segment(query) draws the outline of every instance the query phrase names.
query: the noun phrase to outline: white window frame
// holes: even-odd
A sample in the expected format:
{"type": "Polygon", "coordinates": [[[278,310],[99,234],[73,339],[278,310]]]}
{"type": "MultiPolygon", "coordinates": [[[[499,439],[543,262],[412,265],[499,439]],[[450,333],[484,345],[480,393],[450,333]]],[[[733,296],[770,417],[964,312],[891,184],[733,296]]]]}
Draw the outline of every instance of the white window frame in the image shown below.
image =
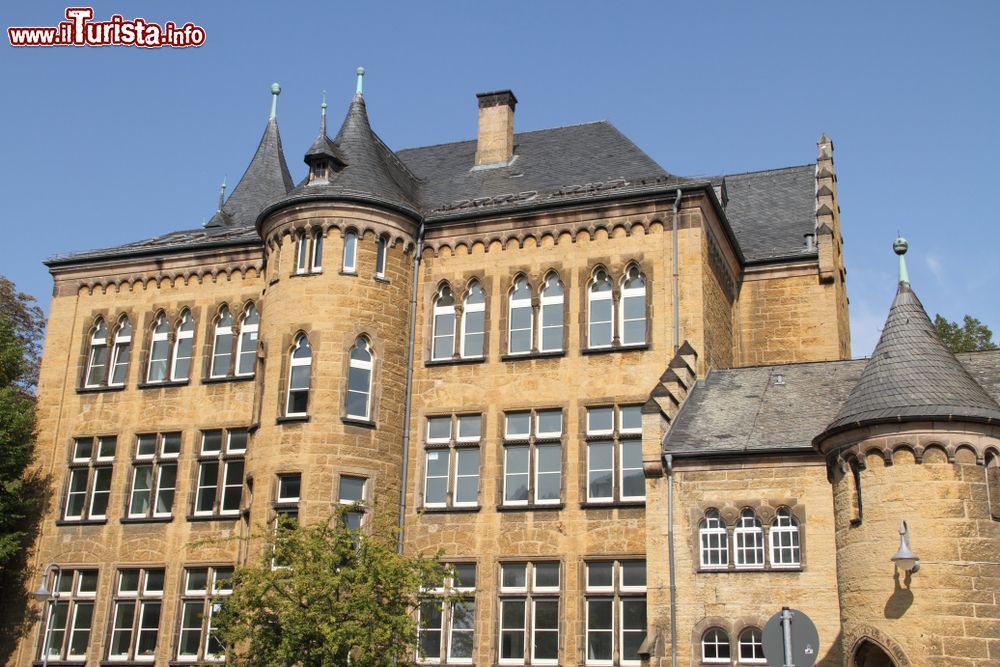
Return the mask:
{"type": "Polygon", "coordinates": [[[193,341],[195,329],[195,322],[189,310],[185,309],[182,313],[176,330],[170,365],[170,381],[189,381],[194,361],[194,352],[193,341]],[[191,349],[190,356],[185,358],[189,361],[187,374],[183,377],[179,376],[177,370],[181,345],[183,340],[191,340],[191,349]],[[191,323],[188,329],[184,328],[187,323],[191,323]]]}
{"type": "Polygon", "coordinates": [[[309,395],[311,391],[311,383],[312,349],[307,337],[301,333],[296,339],[293,347],[289,355],[289,368],[286,397],[285,414],[286,417],[298,417],[308,415],[308,409],[309,395]],[[309,382],[306,388],[297,388],[293,389],[292,385],[293,375],[293,369],[302,366],[308,367],[309,382]],[[299,412],[293,412],[291,408],[293,392],[306,394],[306,410],[299,412]],[[309,356],[297,357],[296,352],[301,348],[303,341],[309,348],[309,356]]]}
{"type": "Polygon", "coordinates": [[[114,339],[108,374],[108,385],[113,387],[124,386],[127,378],[132,346],[131,347],[133,328],[128,317],[124,314],[119,320],[114,339]],[[117,366],[124,366],[122,381],[114,382],[117,366]],[[122,360],[122,349],[125,349],[123,364],[122,360]],[[127,327],[128,332],[123,334],[127,327]]]}
{"type": "Polygon", "coordinates": [[[588,284],[587,293],[587,345],[588,349],[604,349],[611,348],[614,343],[615,307],[611,277],[607,270],[602,268],[595,271],[588,284]],[[592,330],[595,323],[603,325],[607,324],[611,326],[610,340],[605,344],[595,344],[592,339],[592,330]],[[594,320],[594,303],[608,300],[611,304],[611,320],[594,320]],[[599,284],[608,284],[608,290],[595,291],[595,287],[599,284]],[[597,280],[600,275],[604,275],[604,280],[597,280]]]}
{"type": "Polygon", "coordinates": [[[252,302],[245,307],[240,323],[234,368],[234,374],[239,377],[249,377],[255,375],[256,365],[256,349],[259,336],[259,328],[260,314],[252,302]],[[243,356],[249,354],[253,355],[253,361],[250,372],[241,372],[240,369],[243,356]],[[249,322],[252,313],[256,317],[256,322],[249,322]]]}
{"type": "Polygon", "coordinates": [[[478,507],[481,489],[482,454],[479,446],[482,432],[482,414],[462,414],[460,415],[433,415],[427,417],[423,497],[425,507],[432,508],[459,507],[478,507]],[[475,474],[477,491],[474,501],[458,500],[459,479],[474,476],[460,474],[462,456],[470,455],[474,451],[479,461],[475,474]],[[443,501],[428,501],[428,484],[431,479],[445,479],[445,495],[443,501]],[[445,474],[437,474],[433,476],[429,475],[431,455],[444,456],[448,459],[445,474]],[[478,435],[462,435],[462,422],[473,418],[479,422],[478,435]],[[433,435],[431,425],[447,423],[448,430],[446,435],[433,435]]]}
{"type": "Polygon", "coordinates": [[[162,383],[167,381],[169,377],[170,366],[169,323],[164,313],[160,311],[154,321],[154,325],[151,331],[151,338],[150,351],[146,379],[147,383],[162,383]],[[158,379],[153,379],[153,374],[154,362],[162,362],[163,364],[163,377],[158,379]],[[162,344],[161,348],[165,354],[161,360],[153,356],[156,352],[158,343],[162,344]]]}
{"type": "Polygon", "coordinates": [[[728,633],[723,628],[717,627],[713,627],[706,630],[701,636],[700,643],[702,662],[712,664],[731,664],[732,660],[732,643],[728,633]],[[728,650],[729,656],[724,658],[718,657],[708,657],[706,649],[709,645],[708,638],[710,633],[716,633],[711,645],[716,647],[716,654],[719,646],[726,646],[728,650]],[[725,638],[726,642],[720,641],[719,635],[725,638]]]}
{"type": "Polygon", "coordinates": [[[698,534],[699,544],[699,563],[701,569],[710,570],[728,570],[730,559],[728,529],[718,510],[708,509],[699,524],[698,534]],[[726,556],[720,564],[710,563],[706,555],[714,552],[726,556]],[[719,545],[712,545],[712,536],[719,538],[719,545]]]}
{"type": "Polygon", "coordinates": [[[228,377],[233,367],[233,350],[235,346],[233,326],[233,318],[232,313],[227,305],[223,305],[219,310],[215,323],[213,338],[212,353],[212,357],[209,370],[211,379],[228,377]],[[230,351],[226,354],[219,354],[219,343],[220,339],[228,335],[230,338],[230,351]],[[217,361],[229,357],[224,372],[217,372],[217,361]],[[222,324],[228,318],[229,324],[222,324]]]}
{"type": "Polygon", "coordinates": [[[249,438],[248,429],[215,429],[201,432],[201,439],[195,479],[195,492],[192,513],[196,516],[204,516],[237,517],[240,512],[240,502],[235,509],[225,509],[226,491],[232,488],[242,489],[245,475],[245,460],[249,438]],[[214,484],[202,485],[202,472],[204,465],[218,464],[214,484]],[[215,496],[211,509],[205,510],[199,509],[202,489],[214,489],[215,496]],[[206,450],[208,435],[218,433],[220,446],[218,450],[206,450]],[[230,478],[233,468],[238,465],[241,470],[238,483],[233,484],[230,478]],[[234,434],[242,434],[244,439],[244,447],[234,446],[234,434]]]}
{"type": "Polygon", "coordinates": [[[626,270],[621,282],[620,306],[618,310],[618,322],[620,334],[620,345],[624,347],[641,346],[647,344],[647,320],[646,309],[648,304],[646,279],[638,265],[632,263],[626,270]],[[626,320],[625,315],[625,306],[626,300],[642,297],[643,303],[643,317],[626,320]],[[625,322],[642,321],[643,325],[643,336],[641,341],[632,341],[628,343],[625,339],[626,331],[625,322]],[[642,287],[627,287],[632,272],[636,273],[635,278],[642,281],[642,287]]]}
{"type": "Polygon", "coordinates": [[[99,572],[97,568],[62,568],[57,572],[49,572],[46,577],[46,585],[53,591],[58,591],[58,595],[44,604],[40,635],[41,643],[37,653],[39,661],[45,661],[44,652],[48,649],[48,662],[57,663],[64,661],[78,662],[84,660],[91,640],[94,634],[94,623],[97,615],[96,602],[96,593],[99,582],[99,572]],[[86,646],[83,653],[72,653],[72,647],[77,634],[84,632],[88,635],[86,646]],[[80,606],[89,606],[91,617],[88,627],[78,627],[79,611],[80,606]],[[63,627],[54,626],[53,622],[57,617],[52,605],[65,607],[66,611],[63,627]],[[83,573],[93,574],[94,590],[83,590],[83,573]],[[63,580],[69,576],[69,585],[64,591],[63,580]],[[60,638],[58,642],[53,640],[58,632],[60,638]]]}
{"type": "Polygon", "coordinates": [[[508,335],[507,354],[512,355],[528,355],[532,353],[532,343],[534,339],[534,313],[532,303],[533,290],[526,277],[522,275],[515,278],[508,300],[508,335]],[[514,329],[514,310],[527,309],[529,316],[529,323],[527,329],[522,328],[514,329]],[[528,350],[513,350],[513,341],[515,331],[519,332],[528,331],[528,350]],[[522,283],[527,292],[527,296],[515,297],[522,283]]]}
{"type": "Polygon", "coordinates": [[[621,656],[625,641],[626,629],[624,625],[624,606],[627,601],[641,601],[645,606],[647,585],[625,585],[624,580],[624,570],[627,565],[642,563],[645,570],[645,560],[597,560],[586,562],[584,575],[585,617],[584,639],[585,645],[589,645],[587,638],[591,632],[590,623],[590,602],[602,601],[611,603],[611,628],[596,628],[595,632],[610,633],[612,640],[612,659],[591,659],[585,653],[584,660],[586,665],[638,665],[641,661],[637,659],[626,659],[621,656]],[[611,581],[609,585],[592,585],[589,576],[591,567],[598,564],[606,564],[611,566],[611,581]]]}
{"type": "Polygon", "coordinates": [[[741,512],[733,532],[734,552],[734,568],[744,570],[750,569],[754,570],[765,569],[766,545],[763,526],[753,509],[745,508],[741,512]],[[756,554],[755,560],[759,559],[759,563],[748,562],[748,556],[751,552],[756,554]]]}
{"type": "Polygon", "coordinates": [[[224,662],[225,654],[214,654],[209,652],[209,648],[213,626],[212,620],[220,605],[216,598],[232,594],[231,586],[220,586],[220,573],[228,573],[228,577],[221,581],[231,581],[234,568],[230,566],[203,566],[199,567],[185,567],[182,575],[183,591],[177,613],[178,621],[177,645],[175,659],[179,662],[191,663],[206,662],[224,662]],[[189,605],[202,605],[202,617],[198,627],[184,627],[184,610],[189,605]],[[181,653],[184,632],[198,632],[198,652],[194,654],[181,653]],[[206,570],[206,587],[202,589],[190,588],[190,574],[197,570],[206,570]]]}
{"type": "Polygon", "coordinates": [[[308,261],[309,257],[308,238],[304,231],[300,231],[296,236],[297,240],[297,244],[296,274],[300,275],[308,273],[308,261]]]}
{"type": "Polygon", "coordinates": [[[108,365],[107,326],[104,318],[98,318],[94,324],[90,339],[86,372],[84,376],[84,387],[89,388],[102,387],[108,375],[108,365]],[[101,368],[100,377],[96,378],[96,382],[91,382],[91,376],[96,368],[101,368]],[[98,356],[102,351],[104,355],[103,363],[96,364],[98,356]]]}
{"type": "Polygon", "coordinates": [[[482,290],[482,287],[478,281],[473,281],[469,286],[467,294],[464,301],[461,326],[460,349],[460,356],[463,358],[481,358],[485,356],[485,335],[486,331],[485,322],[485,313],[486,309],[485,294],[482,290]],[[469,354],[466,348],[467,338],[470,334],[482,336],[483,342],[482,348],[478,354],[469,354]],[[475,332],[470,332],[468,328],[469,320],[469,313],[484,313],[483,327],[481,331],[475,332]],[[478,289],[482,299],[479,303],[470,303],[469,300],[473,293],[473,289],[478,289]]]}
{"type": "Polygon", "coordinates": [[[342,272],[346,274],[356,274],[357,270],[357,255],[358,235],[355,230],[351,229],[344,234],[344,246],[342,262],[342,272]]]}
{"type": "MultiPolygon", "coordinates": [[[[441,626],[427,627],[426,631],[437,633],[439,638],[439,655],[435,657],[417,657],[418,662],[428,664],[472,664],[475,657],[475,641],[476,627],[475,620],[476,596],[476,585],[460,585],[452,576],[446,576],[441,585],[425,591],[437,595],[443,595],[447,592],[461,596],[460,598],[448,601],[431,599],[422,601],[426,603],[438,603],[440,607],[441,626]],[[472,650],[470,656],[454,656],[453,651],[453,636],[457,633],[463,633],[472,635],[472,650]],[[457,606],[472,603],[472,623],[470,628],[456,630],[454,626],[455,610],[457,606]]],[[[452,566],[471,566],[474,572],[478,569],[475,562],[445,563],[452,566]]],[[[418,606],[418,623],[419,631],[425,631],[420,625],[422,621],[418,606]]]]}
{"type": "MultiPolygon", "coordinates": [[[[500,612],[498,620],[500,642],[504,631],[518,632],[522,634],[524,642],[522,649],[523,659],[508,658],[498,655],[498,664],[558,664],[558,648],[556,659],[542,659],[534,656],[535,636],[538,631],[536,624],[536,607],[538,601],[555,601],[557,606],[556,645],[560,646],[562,635],[560,624],[562,612],[561,596],[562,580],[562,564],[558,561],[543,561],[515,562],[501,562],[499,587],[500,603],[500,612]],[[535,566],[541,564],[555,564],[558,568],[558,584],[553,587],[539,587],[535,585],[535,566]],[[519,628],[503,627],[503,606],[507,603],[524,605],[524,626],[519,628]],[[525,585],[521,587],[504,586],[503,581],[503,572],[506,567],[523,565],[525,569],[525,585]]],[[[547,628],[541,631],[551,631],[547,628]]]]}
{"type": "Polygon", "coordinates": [[[320,229],[313,232],[311,236],[312,247],[310,256],[311,258],[311,273],[322,273],[322,258],[324,242],[324,232],[320,229]]]}
{"type": "Polygon", "coordinates": [[[362,336],[357,338],[349,353],[349,364],[347,388],[345,394],[348,398],[352,394],[362,394],[365,399],[365,409],[364,414],[354,414],[350,412],[350,400],[345,400],[345,413],[348,418],[359,419],[367,421],[371,419],[374,381],[374,352],[368,340],[362,336]],[[367,392],[363,392],[350,388],[350,376],[355,370],[368,372],[367,392]],[[368,356],[367,360],[353,358],[353,350],[358,348],[358,342],[363,343],[363,348],[368,356]]]}
{"type": "Polygon", "coordinates": [[[767,664],[767,660],[763,655],[763,637],[761,629],[751,626],[741,629],[738,636],[737,643],[737,654],[736,656],[738,664],[767,664]],[[743,658],[743,652],[744,645],[750,647],[753,653],[760,653],[761,657],[743,658]],[[756,638],[752,637],[753,633],[756,633],[756,638]],[[750,635],[749,639],[745,641],[745,638],[750,635]]]}
{"type": "Polygon", "coordinates": [[[152,433],[136,434],[136,446],[132,469],[131,481],[127,501],[126,516],[131,519],[167,518],[173,516],[173,506],[176,500],[177,482],[179,476],[178,461],[182,445],[181,434],[177,432],[152,433]],[[149,509],[145,512],[132,512],[132,504],[137,491],[135,486],[139,467],[151,467],[150,488],[145,490],[149,492],[149,509]],[[164,488],[162,484],[163,470],[172,466],[174,470],[174,483],[172,487],[165,487],[171,491],[171,499],[169,510],[165,512],[157,511],[157,501],[164,488]],[[154,452],[148,454],[140,453],[139,446],[142,438],[154,438],[154,452]],[[177,452],[166,452],[167,436],[177,436],[177,452]]]}
{"type": "Polygon", "coordinates": [[[435,295],[432,318],[431,360],[445,360],[452,359],[454,355],[457,326],[455,314],[454,295],[449,285],[445,284],[440,286],[435,295]],[[448,347],[451,351],[445,356],[437,356],[437,341],[450,339],[451,343],[448,347]],[[451,334],[441,334],[439,330],[439,317],[450,318],[451,324],[451,334]],[[440,305],[441,301],[446,299],[446,295],[451,301],[451,305],[440,305]]]}
{"type": "Polygon", "coordinates": [[[771,567],[775,569],[796,569],[801,567],[801,534],[799,524],[788,507],[782,507],[777,510],[768,530],[768,541],[771,567]],[[797,556],[793,562],[785,562],[783,557],[778,556],[785,551],[797,556]],[[783,536],[788,536],[790,544],[786,545],[781,543],[783,536]]]}
{"type": "Polygon", "coordinates": [[[155,647],[159,644],[160,634],[160,627],[163,623],[163,590],[151,590],[148,586],[150,572],[160,572],[165,577],[165,568],[140,568],[130,567],[117,570],[116,574],[115,593],[112,605],[111,632],[107,648],[108,654],[106,659],[110,662],[122,662],[129,661],[153,663],[155,659],[155,647]],[[115,632],[124,631],[126,627],[115,625],[119,604],[135,603],[131,625],[127,630],[129,634],[129,646],[125,655],[110,653],[115,632]],[[159,622],[155,630],[154,654],[148,656],[136,654],[141,635],[153,629],[143,629],[143,622],[148,609],[154,605],[159,607],[159,622]],[[128,590],[124,591],[120,589],[122,574],[127,571],[139,571],[138,589],[134,591],[128,590]]]}
{"type": "Polygon", "coordinates": [[[111,486],[117,443],[116,436],[75,437],[72,444],[71,461],[68,471],[66,493],[63,502],[62,521],[80,521],[103,520],[107,518],[107,509],[110,504],[111,486]],[[70,501],[78,496],[83,496],[82,510],[80,514],[69,514],[70,501]],[[90,441],[90,456],[77,456],[79,443],[90,441]],[[106,500],[104,513],[96,513],[94,509],[98,495],[104,496],[106,500]],[[78,476],[85,478],[84,491],[73,491],[73,480],[78,476]],[[97,491],[98,478],[107,475],[108,489],[97,491]],[[106,443],[110,444],[110,454],[105,447],[106,443]]]}
{"type": "Polygon", "coordinates": [[[612,504],[619,503],[646,502],[645,487],[642,495],[625,495],[625,480],[627,472],[642,471],[641,456],[641,427],[624,427],[624,412],[642,408],[635,405],[615,405],[613,406],[593,406],[587,408],[585,425],[587,442],[586,493],[587,502],[612,504]],[[611,471],[612,485],[610,496],[591,496],[590,476],[592,472],[607,472],[611,471]],[[591,454],[593,446],[610,444],[612,457],[611,468],[595,469],[592,464],[591,454]],[[599,412],[611,411],[610,428],[596,427],[592,418],[599,412]],[[626,467],[626,450],[639,448],[640,454],[638,466],[626,467]]]}
{"type": "Polygon", "coordinates": [[[563,351],[563,342],[565,330],[565,287],[556,273],[552,272],[545,277],[540,294],[539,319],[537,347],[539,352],[546,353],[559,352],[563,351]],[[544,332],[548,329],[555,329],[558,328],[560,333],[558,347],[546,347],[544,343],[544,332]],[[558,324],[551,323],[545,316],[547,306],[558,306],[558,324]],[[558,287],[558,295],[553,296],[553,287],[558,287]]]}
{"type": "Polygon", "coordinates": [[[348,507],[353,508],[346,512],[346,514],[360,514],[359,525],[359,529],[363,528],[366,522],[368,504],[368,496],[370,488],[369,478],[359,475],[341,475],[338,480],[338,504],[343,507],[348,507]],[[357,499],[344,499],[344,479],[356,480],[360,480],[362,484],[361,497],[357,499]]]}
{"type": "Polygon", "coordinates": [[[385,279],[389,241],[387,237],[383,235],[378,237],[376,248],[376,266],[375,277],[381,279],[385,279]]]}

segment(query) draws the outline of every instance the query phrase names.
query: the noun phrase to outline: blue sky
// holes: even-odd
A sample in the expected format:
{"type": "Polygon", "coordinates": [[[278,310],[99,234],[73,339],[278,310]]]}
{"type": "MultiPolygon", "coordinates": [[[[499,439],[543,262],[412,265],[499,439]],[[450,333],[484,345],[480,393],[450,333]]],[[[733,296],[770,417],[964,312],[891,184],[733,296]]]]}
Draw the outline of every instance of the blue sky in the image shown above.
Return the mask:
{"type": "MultiPolygon", "coordinates": [[[[113,245],[201,224],[213,213],[221,179],[235,185],[257,144],[269,111],[271,82],[282,83],[278,122],[294,178],[304,175],[303,154],[316,134],[321,91],[327,90],[333,129],[337,128],[353,92],[355,67],[366,67],[365,94],[373,127],[393,149],[473,138],[475,131],[475,92],[510,87],[518,97],[517,130],[531,130],[608,118],[668,171],[684,175],[729,173],[810,163],[816,158],[815,141],[824,130],[835,140],[855,356],[870,354],[895,289],[895,258],[889,248],[898,228],[909,240],[911,281],[928,310],[955,320],[971,312],[1000,335],[1000,218],[994,209],[1000,140],[1000,2],[856,2],[399,2],[93,2],[97,20],[117,13],[158,23],[191,21],[206,28],[206,44],[198,49],[75,48],[11,49],[4,34],[0,55],[2,77],[0,187],[6,243],[0,254],[0,271],[47,306],[52,283],[40,261],[56,253],[113,245]]],[[[61,21],[66,4],[38,1],[5,8],[4,25],[49,25],[61,21]]]]}

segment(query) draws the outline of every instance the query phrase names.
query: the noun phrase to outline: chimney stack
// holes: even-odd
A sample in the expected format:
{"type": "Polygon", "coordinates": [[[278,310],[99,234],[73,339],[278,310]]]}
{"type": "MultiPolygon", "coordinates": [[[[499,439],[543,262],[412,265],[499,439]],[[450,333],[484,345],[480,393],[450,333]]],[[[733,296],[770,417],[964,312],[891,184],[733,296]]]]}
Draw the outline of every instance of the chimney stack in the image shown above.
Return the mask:
{"type": "Polygon", "coordinates": [[[514,112],[517,100],[511,90],[497,91],[477,94],[478,104],[478,130],[475,166],[485,166],[505,164],[513,158],[513,132],[514,112]]]}

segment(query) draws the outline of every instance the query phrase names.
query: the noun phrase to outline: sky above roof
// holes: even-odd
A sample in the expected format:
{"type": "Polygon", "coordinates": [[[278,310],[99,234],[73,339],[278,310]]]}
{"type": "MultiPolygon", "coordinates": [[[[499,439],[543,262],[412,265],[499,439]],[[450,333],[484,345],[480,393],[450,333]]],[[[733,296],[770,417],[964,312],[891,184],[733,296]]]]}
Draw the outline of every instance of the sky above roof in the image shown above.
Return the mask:
{"type": "MultiPolygon", "coordinates": [[[[996,109],[1000,108],[1000,3],[983,1],[944,6],[932,2],[756,3],[440,2],[431,13],[425,3],[273,3],[120,1],[91,3],[99,21],[117,13],[158,23],[190,21],[206,29],[205,45],[193,49],[83,48],[11,48],[4,37],[0,47],[4,92],[0,113],[4,134],[0,178],[7,243],[0,252],[0,272],[47,307],[52,283],[40,261],[56,253],[110,246],[204,224],[215,211],[220,181],[235,185],[256,148],[270,111],[270,83],[281,82],[278,120],[289,166],[296,182],[306,173],[302,157],[317,134],[322,90],[327,91],[332,126],[338,126],[354,92],[356,66],[366,67],[365,97],[373,129],[393,150],[471,139],[476,131],[476,92],[509,88],[517,95],[516,130],[525,131],[608,119],[671,174],[713,175],[805,164],[816,160],[816,140],[824,130],[834,141],[848,277],[854,356],[871,354],[895,291],[895,258],[890,247],[898,229],[908,238],[911,281],[929,313],[957,320],[968,312],[986,322],[1000,338],[1000,226],[993,206],[1000,138],[996,109]]],[[[52,26],[62,20],[66,5],[41,0],[7,9],[4,26],[52,26]]]]}

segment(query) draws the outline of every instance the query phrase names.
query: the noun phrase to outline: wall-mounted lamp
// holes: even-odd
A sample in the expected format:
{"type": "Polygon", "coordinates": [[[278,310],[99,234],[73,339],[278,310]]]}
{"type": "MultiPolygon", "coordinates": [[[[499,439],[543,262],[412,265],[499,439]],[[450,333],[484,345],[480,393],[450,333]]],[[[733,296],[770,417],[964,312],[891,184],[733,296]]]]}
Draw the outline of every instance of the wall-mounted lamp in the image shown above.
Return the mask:
{"type": "Polygon", "coordinates": [[[899,569],[910,574],[917,572],[920,567],[920,560],[910,549],[907,523],[904,519],[900,525],[900,546],[897,552],[893,555],[891,559],[899,569]]]}

